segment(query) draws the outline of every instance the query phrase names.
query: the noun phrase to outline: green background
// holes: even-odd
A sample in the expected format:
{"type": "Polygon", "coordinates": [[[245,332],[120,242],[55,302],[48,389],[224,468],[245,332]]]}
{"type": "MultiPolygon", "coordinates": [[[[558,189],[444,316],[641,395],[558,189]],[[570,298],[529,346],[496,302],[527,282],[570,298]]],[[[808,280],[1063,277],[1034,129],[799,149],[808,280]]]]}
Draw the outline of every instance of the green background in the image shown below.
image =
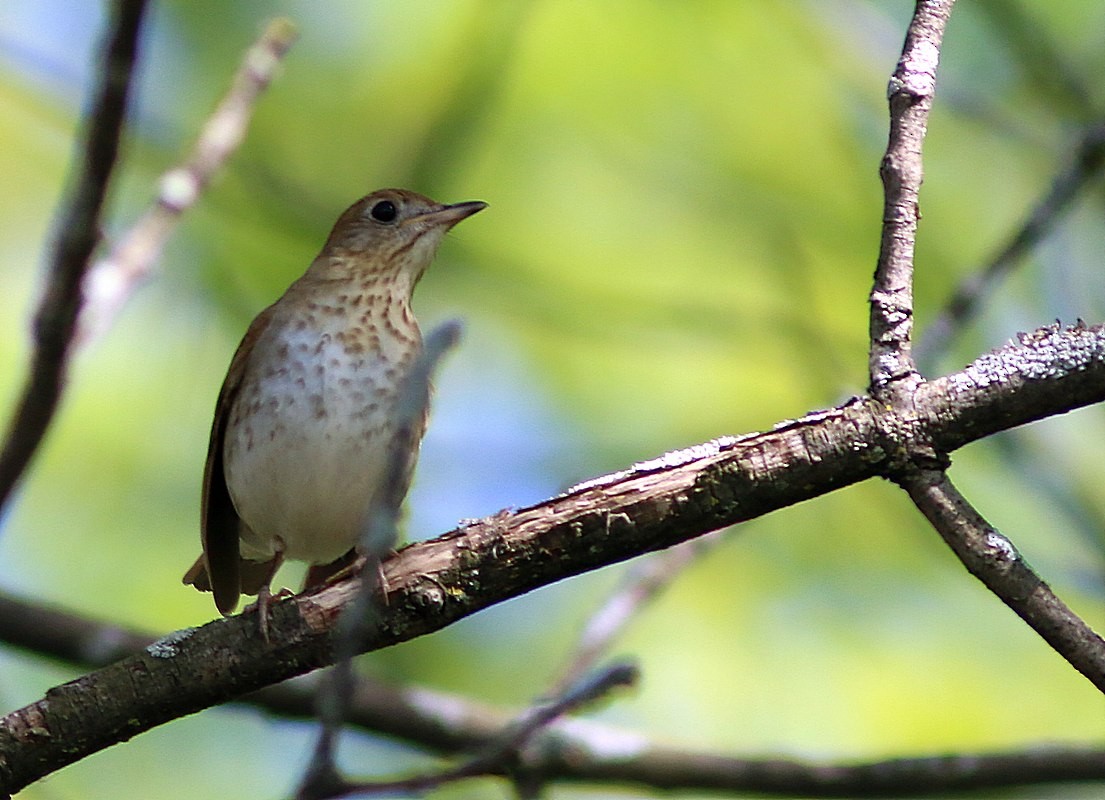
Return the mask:
{"type": "MultiPolygon", "coordinates": [[[[886,141],[885,91],[913,4],[902,2],[440,1],[223,3],[155,2],[143,42],[139,91],[105,226],[108,239],[123,233],[150,200],[158,176],[182,157],[266,18],[287,13],[302,36],[258,110],[246,143],[171,239],[158,268],[106,334],[80,351],[59,417],[2,526],[0,585],[30,598],[160,634],[214,617],[212,601],[179,583],[198,550],[199,481],[215,395],[235,344],[251,318],[306,267],[342,209],[375,187],[403,185],[443,201],[486,200],[491,208],[453,231],[415,298],[424,329],[458,316],[466,322],[465,340],[438,377],[436,407],[409,505],[408,536],[423,539],[503,507],[533,503],[577,481],[723,434],[757,431],[864,390],[868,294],[877,251],[882,199],[877,169],[886,141]]],[[[849,760],[1105,740],[1105,700],[963,570],[896,487],[873,481],[738,527],[640,616],[614,650],[638,658],[644,681],[592,715],[672,744],[738,754],[849,760]]],[[[953,287],[1003,244],[1069,157],[1083,125],[1103,107],[1105,6],[1076,1],[959,4],[948,31],[927,144],[916,284],[918,330],[923,331],[953,287]]],[[[45,252],[87,94],[91,51],[102,25],[97,5],[23,0],[0,7],[0,399],[6,414],[22,383],[45,252]]],[[[1096,629],[1105,628],[1105,498],[1101,452],[1105,415],[1094,407],[976,444],[955,455],[952,478],[1096,629]]],[[[80,763],[25,792],[25,798],[276,797],[288,794],[307,759],[315,728],[229,707],[178,721],[80,763]]],[[[574,579],[488,611],[436,635],[362,659],[362,668],[376,675],[521,707],[549,686],[580,626],[625,573],[622,566],[574,579]]],[[[1096,183],[948,351],[925,369],[934,376],[1049,320],[1105,319],[1101,182],[1096,183]]],[[[80,672],[72,667],[0,648],[0,702],[12,710],[80,672]]],[[[389,774],[433,762],[380,739],[349,736],[342,763],[357,774],[389,774]]],[[[440,797],[508,797],[508,788],[490,780],[438,791],[440,797]]],[[[607,796],[565,787],[555,797],[607,796]]]]}

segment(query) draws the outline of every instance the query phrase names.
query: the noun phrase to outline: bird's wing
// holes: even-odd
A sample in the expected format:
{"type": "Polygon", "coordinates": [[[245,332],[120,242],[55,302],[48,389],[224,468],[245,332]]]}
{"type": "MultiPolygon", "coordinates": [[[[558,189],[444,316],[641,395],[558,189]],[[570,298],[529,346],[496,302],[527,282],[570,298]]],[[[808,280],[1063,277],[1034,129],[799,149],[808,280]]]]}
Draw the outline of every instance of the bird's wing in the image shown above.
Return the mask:
{"type": "Polygon", "coordinates": [[[259,338],[271,322],[273,312],[271,307],[261,313],[249,327],[232,359],[218,397],[211,431],[203,481],[201,508],[201,534],[204,565],[217,608],[224,614],[232,613],[237,604],[241,590],[239,542],[239,528],[242,523],[233,504],[225,478],[223,460],[225,436],[232,407],[241,385],[248,360],[259,338]]]}

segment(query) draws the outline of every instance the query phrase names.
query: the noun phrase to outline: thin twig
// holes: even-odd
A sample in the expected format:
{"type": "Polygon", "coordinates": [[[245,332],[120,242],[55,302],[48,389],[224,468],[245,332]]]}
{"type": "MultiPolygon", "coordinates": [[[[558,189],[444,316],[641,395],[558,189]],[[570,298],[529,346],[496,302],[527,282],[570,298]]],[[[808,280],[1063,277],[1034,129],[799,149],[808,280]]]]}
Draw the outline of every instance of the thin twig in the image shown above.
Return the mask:
{"type": "Polygon", "coordinates": [[[34,321],[35,346],[26,384],[9,426],[0,459],[0,509],[3,509],[45,435],[56,410],[67,379],[68,361],[81,303],[81,286],[92,254],[99,240],[100,218],[117,156],[137,60],[138,40],[147,0],[120,0],[114,4],[104,43],[84,141],[74,157],[71,189],[56,224],[47,284],[34,321]]]}
{"type": "Polygon", "coordinates": [[[1010,541],[988,523],[957,490],[944,472],[923,471],[902,479],[901,484],[913,501],[970,572],[1012,609],[1064,658],[1099,689],[1105,693],[1105,641],[1063,603],[1025,561],[1010,541]]]}
{"type": "Polygon", "coordinates": [[[923,177],[922,145],[934,96],[941,41],[954,0],[918,0],[913,18],[908,29],[901,57],[888,85],[890,132],[887,150],[879,168],[884,188],[883,224],[878,263],[870,298],[870,339],[869,372],[871,393],[879,400],[888,392],[908,394],[919,380],[911,351],[913,320],[913,267],[916,233],[919,216],[919,193],[923,177]]]}
{"type": "Polygon", "coordinates": [[[358,550],[365,557],[358,594],[343,615],[336,645],[335,664],[319,695],[318,709],[321,728],[312,757],[297,792],[297,799],[308,800],[337,796],[346,784],[335,765],[334,752],[355,685],[352,660],[365,646],[380,620],[374,606],[380,558],[392,549],[398,537],[398,522],[411,471],[411,454],[417,450],[430,400],[432,377],[442,357],[460,341],[461,325],[457,320],[442,324],[427,336],[421,353],[403,384],[395,405],[396,430],[389,445],[383,485],[375,497],[360,538],[358,550]]]}
{"type": "MultiPolygon", "coordinates": [[[[475,756],[453,767],[400,780],[350,783],[326,798],[331,798],[417,792],[422,792],[458,781],[481,776],[520,773],[522,782],[526,781],[526,765],[519,762],[525,748],[532,738],[560,717],[598,700],[616,688],[635,685],[639,677],[637,669],[630,664],[615,664],[582,679],[554,699],[536,704],[521,714],[516,720],[506,727],[496,741],[475,756]]],[[[529,787],[531,790],[542,782],[538,776],[529,787]]]]}
{"type": "Polygon", "coordinates": [[[1100,120],[1084,131],[1071,160],[1056,177],[1049,189],[1032,210],[1016,232],[982,269],[970,275],[956,287],[944,308],[928,327],[917,349],[917,359],[923,363],[933,362],[944,352],[949,342],[978,312],[982,299],[1020,263],[1026,254],[1052,230],[1077,196],[1105,169],[1105,120],[1100,120]]]}
{"type": "Polygon", "coordinates": [[[258,99],[274,78],[282,60],[297,38],[297,29],[291,21],[280,18],[270,22],[256,42],[248,49],[228,91],[203,127],[189,156],[182,164],[166,172],[160,179],[158,196],[142,217],[90,271],[85,287],[86,306],[81,316],[77,342],[84,343],[103,333],[142,280],[146,278],[183,213],[193,206],[212,179],[242,142],[258,99]]]}

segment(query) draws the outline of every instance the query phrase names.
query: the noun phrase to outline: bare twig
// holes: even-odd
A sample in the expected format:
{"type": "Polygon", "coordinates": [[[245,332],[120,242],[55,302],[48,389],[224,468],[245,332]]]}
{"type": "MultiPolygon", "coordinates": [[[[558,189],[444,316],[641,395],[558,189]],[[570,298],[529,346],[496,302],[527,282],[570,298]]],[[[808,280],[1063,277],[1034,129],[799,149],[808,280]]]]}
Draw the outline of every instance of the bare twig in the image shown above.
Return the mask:
{"type": "Polygon", "coordinates": [[[393,548],[397,539],[400,511],[409,483],[413,453],[417,451],[429,406],[432,377],[442,357],[458,343],[462,325],[456,320],[441,325],[427,336],[421,353],[403,384],[395,405],[396,429],[389,446],[383,485],[375,497],[360,538],[359,551],[365,557],[359,592],[342,617],[342,629],[337,641],[334,667],[319,697],[318,709],[321,727],[313,754],[297,793],[299,800],[317,800],[338,795],[347,784],[338,772],[334,759],[334,752],[355,683],[352,667],[352,658],[364,650],[370,637],[380,620],[374,605],[380,559],[393,548]]]}
{"type": "Polygon", "coordinates": [[[85,284],[86,305],[80,320],[79,341],[87,341],[105,330],[141,281],[148,275],[182,214],[194,205],[212,178],[242,142],[258,98],[272,81],[283,58],[295,41],[298,34],[294,24],[286,19],[276,19],[268,24],[260,37],[247,51],[228,91],[205,124],[187,161],[163,174],[155,202],[103,259],[94,265],[85,284]]]}
{"type": "Polygon", "coordinates": [[[420,792],[465,779],[489,775],[518,774],[518,780],[532,788],[542,782],[539,777],[526,775],[528,765],[519,763],[526,746],[534,736],[560,717],[601,698],[615,688],[634,685],[639,677],[636,668],[626,664],[617,664],[586,677],[567,689],[559,697],[533,705],[504,729],[501,735],[482,752],[454,767],[394,781],[380,781],[347,784],[325,798],[420,792]]]}
{"type": "Polygon", "coordinates": [[[943,34],[954,0],[919,0],[907,33],[901,57],[889,83],[890,132],[887,150],[880,167],[885,196],[879,259],[870,298],[870,338],[869,373],[871,394],[881,400],[886,393],[907,395],[919,380],[911,351],[913,320],[913,265],[916,231],[919,218],[919,192],[923,177],[922,146],[936,85],[936,73],[943,34]]]}
{"type": "Polygon", "coordinates": [[[943,472],[924,471],[900,481],[913,501],[970,572],[1012,609],[1077,670],[1105,693],[1105,641],[1063,603],[1029,566],[1009,540],[987,523],[959,492],[943,472]]]}
{"type": "Polygon", "coordinates": [[[956,287],[944,308],[928,327],[917,349],[917,357],[922,363],[935,361],[960,329],[976,315],[982,300],[997,284],[1008,276],[1029,251],[1051,231],[1076,197],[1105,169],[1105,121],[1100,120],[1084,131],[1070,162],[1056,177],[1047,193],[1042,197],[1013,236],[981,270],[970,275],[956,287]]]}
{"type": "Polygon", "coordinates": [[[66,382],[68,358],[81,304],[81,287],[91,255],[99,240],[100,218],[117,156],[137,58],[138,40],[147,0],[120,0],[114,4],[104,43],[84,141],[74,158],[70,192],[56,224],[48,280],[34,322],[35,347],[26,384],[9,426],[0,459],[0,510],[4,507],[42,440],[52,420],[66,382]]]}
{"type": "Polygon", "coordinates": [[[651,555],[633,565],[620,585],[588,619],[555,684],[554,694],[564,690],[591,669],[644,607],[673,583],[688,567],[714,548],[721,540],[722,531],[718,531],[651,555]]]}

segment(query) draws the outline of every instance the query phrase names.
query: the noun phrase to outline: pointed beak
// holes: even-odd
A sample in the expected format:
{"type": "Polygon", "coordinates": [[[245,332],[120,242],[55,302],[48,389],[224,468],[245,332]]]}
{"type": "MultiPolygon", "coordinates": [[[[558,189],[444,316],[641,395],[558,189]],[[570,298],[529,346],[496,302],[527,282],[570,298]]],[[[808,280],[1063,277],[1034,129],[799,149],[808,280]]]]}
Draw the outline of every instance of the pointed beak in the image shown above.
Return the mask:
{"type": "Polygon", "coordinates": [[[408,219],[404,224],[416,224],[427,227],[443,226],[447,229],[452,227],[459,222],[487,207],[487,203],[480,201],[468,201],[454,204],[442,206],[432,211],[408,219]]]}

